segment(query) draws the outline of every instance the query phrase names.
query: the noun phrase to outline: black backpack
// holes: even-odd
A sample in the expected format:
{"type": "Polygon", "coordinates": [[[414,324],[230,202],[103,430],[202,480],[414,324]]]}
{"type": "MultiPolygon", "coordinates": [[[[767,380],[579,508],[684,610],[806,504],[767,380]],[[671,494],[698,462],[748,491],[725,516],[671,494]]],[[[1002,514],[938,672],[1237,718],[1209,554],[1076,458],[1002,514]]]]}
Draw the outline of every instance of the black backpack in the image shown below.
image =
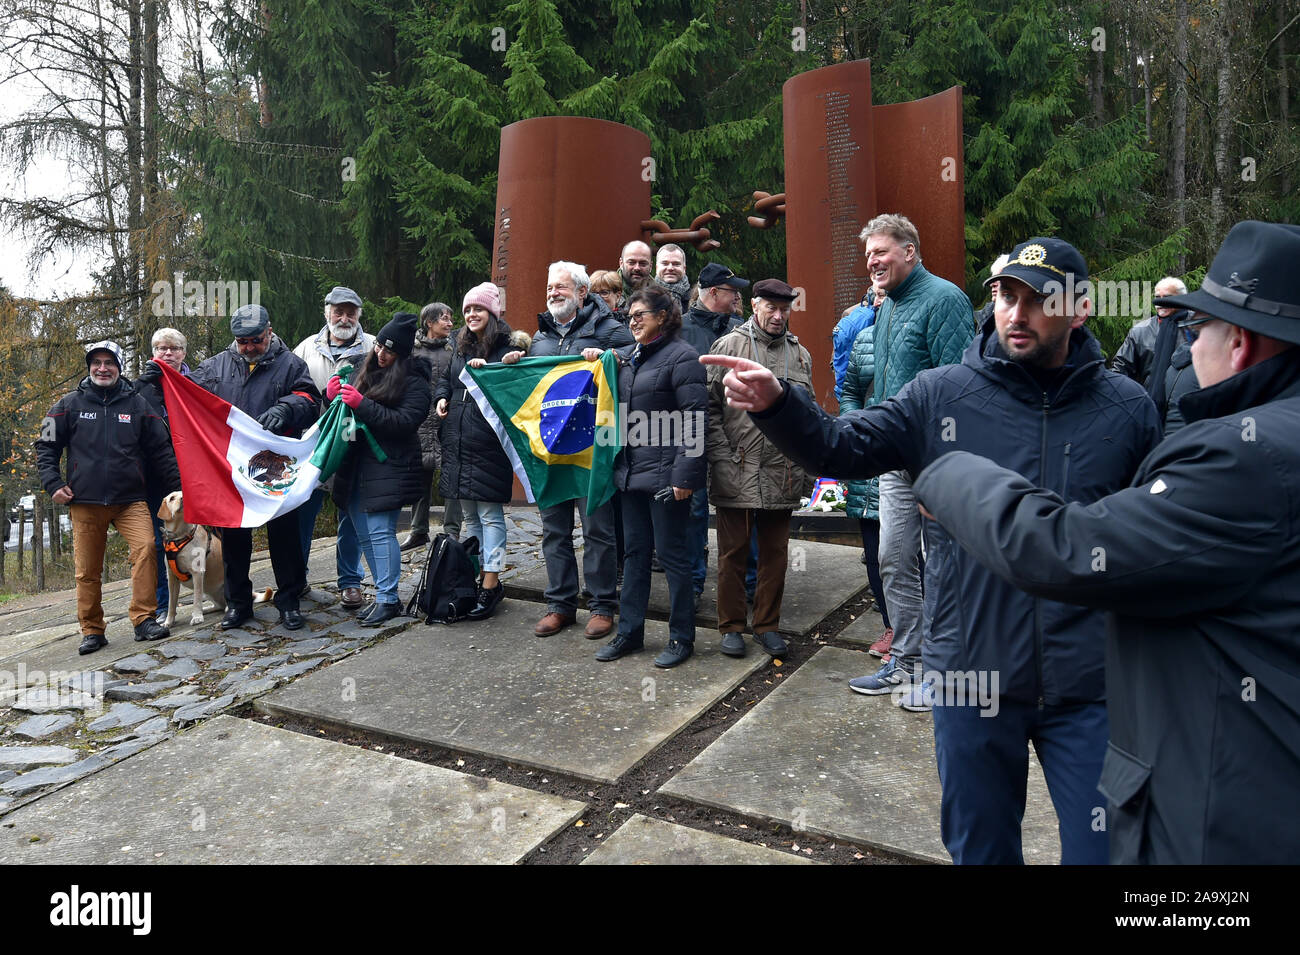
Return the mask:
{"type": "Polygon", "coordinates": [[[449,624],[464,618],[478,603],[479,540],[472,536],[462,543],[444,533],[438,533],[429,546],[424,571],[417,590],[406,606],[407,615],[424,618],[426,624],[437,622],[449,624]]]}

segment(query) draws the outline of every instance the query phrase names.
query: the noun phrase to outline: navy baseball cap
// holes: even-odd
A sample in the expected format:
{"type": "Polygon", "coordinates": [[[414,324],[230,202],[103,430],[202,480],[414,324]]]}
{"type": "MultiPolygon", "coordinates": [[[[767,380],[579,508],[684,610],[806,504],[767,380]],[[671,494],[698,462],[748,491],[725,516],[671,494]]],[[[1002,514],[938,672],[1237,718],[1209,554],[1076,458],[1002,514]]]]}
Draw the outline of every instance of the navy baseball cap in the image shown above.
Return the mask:
{"type": "Polygon", "coordinates": [[[984,285],[1007,278],[1017,279],[1041,294],[1059,291],[1071,285],[1080,293],[1087,291],[1088,271],[1085,260],[1075,247],[1060,239],[1045,237],[1034,237],[1015,246],[1002,270],[984,281],[984,285]]]}

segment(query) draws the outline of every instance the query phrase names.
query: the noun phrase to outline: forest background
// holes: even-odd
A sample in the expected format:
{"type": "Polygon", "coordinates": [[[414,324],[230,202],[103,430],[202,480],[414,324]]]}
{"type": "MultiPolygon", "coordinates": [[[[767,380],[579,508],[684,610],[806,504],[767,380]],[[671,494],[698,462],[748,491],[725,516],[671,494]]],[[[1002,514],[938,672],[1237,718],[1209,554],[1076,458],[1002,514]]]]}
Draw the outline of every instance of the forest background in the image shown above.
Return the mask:
{"type": "MultiPolygon", "coordinates": [[[[978,307],[991,259],[1031,234],[1058,234],[1079,246],[1097,279],[1152,282],[1171,272],[1195,286],[1230,224],[1244,218],[1296,222],[1300,142],[1289,118],[1290,77],[1297,69],[1300,0],[845,0],[732,0],[609,0],[600,4],[539,0],[355,0],[0,0],[0,85],[14,114],[0,126],[0,223],[34,275],[52,255],[80,262],[90,287],[46,297],[21,296],[0,284],[0,510],[39,488],[32,449],[44,411],[84,375],[83,344],[110,337],[128,349],[130,377],[149,356],[149,336],[161,325],[177,326],[189,337],[192,362],[228,345],[228,328],[211,298],[181,300],[182,282],[257,282],[278,334],[291,345],[320,328],[322,294],[336,283],[360,290],[372,331],[394,310],[441,300],[457,305],[466,290],[489,276],[500,127],[539,115],[589,116],[627,124],[649,135],[656,163],[654,216],[680,228],[711,207],[723,215],[711,228],[723,247],[709,256],[748,276],[784,275],[784,232],[747,227],[754,189],[783,190],[781,83],[799,72],[850,60],[871,58],[874,102],[892,104],[963,86],[966,289],[978,307]],[[22,186],[53,161],[69,169],[70,187],[43,193],[22,186]]],[[[1112,315],[1089,323],[1109,354],[1123,340],[1130,318],[1112,315]]],[[[688,271],[694,277],[704,260],[688,248],[688,271]]]]}

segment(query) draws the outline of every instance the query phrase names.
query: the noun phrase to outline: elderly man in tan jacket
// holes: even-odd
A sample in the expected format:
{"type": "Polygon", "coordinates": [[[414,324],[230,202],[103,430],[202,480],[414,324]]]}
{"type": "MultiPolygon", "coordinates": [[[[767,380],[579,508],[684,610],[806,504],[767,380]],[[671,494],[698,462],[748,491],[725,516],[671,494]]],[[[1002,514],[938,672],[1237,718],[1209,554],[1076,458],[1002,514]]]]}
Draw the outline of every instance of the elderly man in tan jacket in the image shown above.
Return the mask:
{"type": "MultiPolygon", "coordinates": [[[[759,430],[747,414],[726,404],[723,379],[726,368],[709,368],[708,475],[708,495],[716,510],[718,561],[717,606],[722,653],[739,657],[745,654],[746,608],[744,578],[751,534],[756,527],[758,547],[757,587],[754,598],[752,631],[758,644],[775,658],[789,651],[778,629],[784,589],[791,515],[811,488],[813,478],[783,455],[759,430]]],[[[760,363],[791,383],[811,391],[812,367],[810,354],[787,329],[795,290],[779,279],[765,279],[753,285],[752,318],[717,340],[710,353],[744,357],[760,363]]]]}

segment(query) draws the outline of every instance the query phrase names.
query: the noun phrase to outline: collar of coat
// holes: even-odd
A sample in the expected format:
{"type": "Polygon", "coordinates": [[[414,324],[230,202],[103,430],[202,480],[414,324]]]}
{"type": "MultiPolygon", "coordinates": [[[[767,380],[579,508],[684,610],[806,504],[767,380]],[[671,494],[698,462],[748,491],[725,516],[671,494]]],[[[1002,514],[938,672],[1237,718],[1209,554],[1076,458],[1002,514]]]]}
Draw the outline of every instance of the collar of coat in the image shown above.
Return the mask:
{"type": "Polygon", "coordinates": [[[356,335],[353,340],[345,345],[332,346],[329,339],[329,330],[328,325],[324,326],[315,339],[316,348],[320,353],[333,360],[332,347],[347,348],[342,357],[348,357],[368,351],[366,340],[366,334],[358,323],[356,335]]]}
{"type": "Polygon", "coordinates": [[[266,350],[262,355],[252,362],[239,352],[237,343],[233,340],[226,350],[232,354],[237,361],[246,367],[268,365],[274,361],[280,354],[288,350],[286,346],[276,333],[272,333],[271,340],[266,350]]]}
{"type": "Polygon", "coordinates": [[[1276,400],[1300,395],[1300,349],[1291,349],[1251,367],[1221,382],[1188,395],[1180,400],[1180,408],[1189,423],[1204,419],[1220,417],[1276,400]]]}
{"type": "MultiPolygon", "coordinates": [[[[1042,401],[1043,389],[1033,375],[1024,367],[1007,356],[997,336],[995,319],[989,318],[963,354],[962,363],[973,368],[982,375],[995,381],[1021,400],[1034,405],[1042,401]]],[[[1091,333],[1083,326],[1071,331],[1067,357],[1062,369],[1061,384],[1053,402],[1059,403],[1096,378],[1104,369],[1104,357],[1099,344],[1091,333]]]]}
{"type": "Polygon", "coordinates": [[[709,310],[698,302],[687,311],[686,320],[697,326],[709,330],[716,336],[726,332],[731,322],[735,317],[733,313],[717,313],[709,310]]]}
{"type": "Polygon", "coordinates": [[[416,345],[422,346],[432,350],[444,349],[449,350],[452,348],[452,336],[436,339],[427,338],[422,332],[417,332],[415,341],[416,345]]]}
{"type": "Polygon", "coordinates": [[[887,293],[887,298],[896,304],[904,300],[915,291],[921,282],[921,278],[929,274],[922,263],[918,261],[909,274],[897,287],[887,293]]]}
{"type": "MultiPolygon", "coordinates": [[[[589,292],[583,303],[576,312],[573,318],[566,326],[563,338],[585,330],[589,322],[592,331],[603,316],[615,320],[607,305],[600,296],[589,292]]],[[[548,310],[538,313],[538,332],[546,332],[561,337],[559,324],[548,310]]]]}
{"type": "Polygon", "coordinates": [[[767,346],[774,344],[783,340],[795,346],[799,345],[798,338],[789,331],[788,323],[780,334],[772,334],[763,329],[752,316],[736,330],[743,332],[747,337],[752,332],[756,340],[767,346]]]}

